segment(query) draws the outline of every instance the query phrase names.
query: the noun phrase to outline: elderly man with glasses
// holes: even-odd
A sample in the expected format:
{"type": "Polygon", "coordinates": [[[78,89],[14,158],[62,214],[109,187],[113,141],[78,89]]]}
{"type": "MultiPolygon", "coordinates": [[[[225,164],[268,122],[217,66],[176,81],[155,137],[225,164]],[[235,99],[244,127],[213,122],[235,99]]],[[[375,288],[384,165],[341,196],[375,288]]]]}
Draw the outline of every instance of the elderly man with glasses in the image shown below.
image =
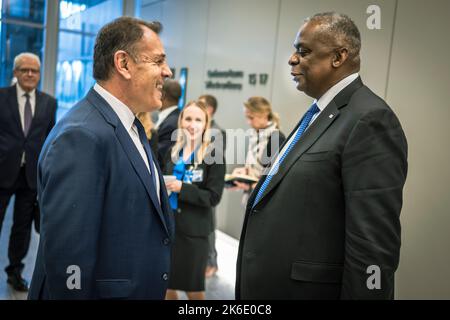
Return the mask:
{"type": "Polygon", "coordinates": [[[36,89],[40,79],[40,60],[37,55],[30,53],[21,53],[14,58],[14,76],[17,80],[15,84],[9,87],[0,89],[0,233],[7,206],[13,194],[15,195],[14,216],[8,250],[9,264],[5,270],[8,275],[8,282],[14,290],[28,292],[28,284],[21,274],[24,267],[22,261],[28,252],[33,217],[37,218],[35,224],[39,223],[39,218],[34,215],[37,211],[36,192],[37,163],[39,154],[46,138],[55,123],[55,116],[57,105],[56,99],[36,89]]]}

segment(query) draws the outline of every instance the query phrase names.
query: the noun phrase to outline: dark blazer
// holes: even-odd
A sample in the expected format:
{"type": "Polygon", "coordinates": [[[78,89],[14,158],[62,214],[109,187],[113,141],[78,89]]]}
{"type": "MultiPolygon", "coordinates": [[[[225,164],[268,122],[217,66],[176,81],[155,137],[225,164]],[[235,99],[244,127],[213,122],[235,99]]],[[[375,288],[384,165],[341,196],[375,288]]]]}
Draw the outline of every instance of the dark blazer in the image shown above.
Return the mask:
{"type": "Polygon", "coordinates": [[[400,244],[400,224],[399,217],[402,205],[402,192],[407,172],[407,142],[399,121],[388,105],[365,86],[358,78],[337,95],[315,120],[286,157],[279,170],[264,192],[259,202],[253,207],[255,197],[264,179],[261,179],[254,192],[249,199],[240,241],[237,266],[236,299],[390,299],[394,297],[394,273],[398,267],[400,244]],[[366,273],[371,264],[379,267],[381,289],[370,290],[366,284],[372,273],[366,273]]]}
{"type": "Polygon", "coordinates": [[[178,128],[178,120],[180,113],[180,109],[176,108],[175,110],[170,113],[167,117],[159,126],[157,130],[158,134],[158,159],[161,166],[165,156],[170,148],[174,145],[175,141],[172,141],[171,137],[173,132],[178,128]]]}
{"type": "MultiPolygon", "coordinates": [[[[175,214],[176,228],[183,233],[189,236],[199,237],[200,236],[207,236],[214,230],[213,213],[213,209],[220,201],[224,187],[225,165],[223,160],[222,163],[207,164],[203,162],[199,164],[192,165],[197,170],[203,170],[203,178],[201,182],[194,182],[191,184],[183,183],[179,194],[178,209],[175,214]]],[[[172,175],[174,164],[171,159],[170,149],[164,159],[164,166],[163,170],[166,175],[172,175]]]]}
{"type": "Polygon", "coordinates": [[[151,176],[128,133],[111,107],[95,90],[91,89],[88,94],[59,121],[47,139],[40,157],[38,167],[38,191],[41,213],[41,234],[37,258],[29,295],[29,299],[164,299],[170,267],[171,242],[173,237],[173,215],[170,209],[161,171],[158,166],[161,188],[159,204],[155,190],[150,185],[151,176]],[[67,283],[76,283],[68,278],[75,273],[69,266],[78,266],[81,273],[81,289],[69,289],[67,283]]]}
{"type": "Polygon", "coordinates": [[[36,90],[36,104],[33,119],[27,137],[24,136],[18,105],[16,85],[5,88],[0,88],[0,188],[6,189],[11,188],[17,179],[20,171],[22,155],[25,150],[26,172],[27,181],[30,188],[36,189],[37,165],[38,157],[47,136],[55,123],[57,103],[55,99],[47,94],[36,90]]]}
{"type": "MultiPolygon", "coordinates": [[[[219,126],[215,120],[212,120],[210,125],[211,129],[211,143],[215,143],[216,141],[222,143],[221,148],[222,146],[223,151],[222,151],[225,155],[226,147],[226,131],[219,126]]],[[[220,147],[220,144],[217,144],[217,147],[220,147]]]]}

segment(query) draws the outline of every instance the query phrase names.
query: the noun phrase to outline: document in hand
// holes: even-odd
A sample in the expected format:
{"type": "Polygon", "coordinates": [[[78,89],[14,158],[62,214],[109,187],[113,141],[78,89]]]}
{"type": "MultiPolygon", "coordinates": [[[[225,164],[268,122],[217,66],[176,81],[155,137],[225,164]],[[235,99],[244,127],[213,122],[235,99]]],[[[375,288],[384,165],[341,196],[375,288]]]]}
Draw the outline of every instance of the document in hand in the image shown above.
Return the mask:
{"type": "Polygon", "coordinates": [[[231,187],[235,186],[234,183],[236,181],[238,182],[250,184],[250,185],[256,182],[258,182],[258,178],[251,176],[243,174],[226,174],[225,177],[225,187],[231,187]]]}

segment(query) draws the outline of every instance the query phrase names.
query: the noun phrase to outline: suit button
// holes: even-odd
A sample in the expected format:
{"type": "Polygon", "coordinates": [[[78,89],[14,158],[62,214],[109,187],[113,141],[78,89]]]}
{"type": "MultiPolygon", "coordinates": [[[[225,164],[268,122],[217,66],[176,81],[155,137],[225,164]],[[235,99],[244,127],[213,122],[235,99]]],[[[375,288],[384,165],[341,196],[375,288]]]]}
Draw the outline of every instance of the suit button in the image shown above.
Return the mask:
{"type": "Polygon", "coordinates": [[[168,244],[169,246],[170,240],[169,238],[165,238],[163,241],[163,244],[167,246],[168,244]]]}
{"type": "Polygon", "coordinates": [[[165,281],[169,280],[167,279],[169,278],[167,273],[165,273],[162,275],[162,279],[165,281]]]}
{"type": "Polygon", "coordinates": [[[255,209],[251,212],[254,214],[258,213],[260,211],[255,209]]]}

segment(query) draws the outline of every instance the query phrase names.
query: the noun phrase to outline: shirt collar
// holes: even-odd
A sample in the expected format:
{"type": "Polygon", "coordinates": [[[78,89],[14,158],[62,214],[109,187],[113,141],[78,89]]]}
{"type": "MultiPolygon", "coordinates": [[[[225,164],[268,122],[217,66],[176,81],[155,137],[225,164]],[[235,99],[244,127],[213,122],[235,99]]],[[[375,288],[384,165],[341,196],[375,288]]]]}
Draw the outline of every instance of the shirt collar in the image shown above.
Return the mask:
{"type": "MultiPolygon", "coordinates": [[[[16,83],[16,88],[18,97],[23,97],[25,94],[26,93],[18,83],[16,83]]],[[[31,90],[29,93],[28,93],[30,97],[30,98],[34,98],[35,96],[36,89],[31,90]]]]}
{"type": "Polygon", "coordinates": [[[178,108],[178,106],[176,105],[169,107],[161,111],[160,112],[159,116],[164,119],[172,112],[178,108]]]}
{"type": "Polygon", "coordinates": [[[340,81],[332,87],[318,100],[314,100],[321,112],[334,98],[338,94],[351,83],[359,77],[359,73],[353,73],[340,81]]]}
{"type": "Polygon", "coordinates": [[[135,120],[135,116],[129,107],[122,102],[109,92],[97,83],[94,86],[94,90],[103,98],[104,98],[118,116],[121,122],[127,131],[131,130],[135,120]]]}

